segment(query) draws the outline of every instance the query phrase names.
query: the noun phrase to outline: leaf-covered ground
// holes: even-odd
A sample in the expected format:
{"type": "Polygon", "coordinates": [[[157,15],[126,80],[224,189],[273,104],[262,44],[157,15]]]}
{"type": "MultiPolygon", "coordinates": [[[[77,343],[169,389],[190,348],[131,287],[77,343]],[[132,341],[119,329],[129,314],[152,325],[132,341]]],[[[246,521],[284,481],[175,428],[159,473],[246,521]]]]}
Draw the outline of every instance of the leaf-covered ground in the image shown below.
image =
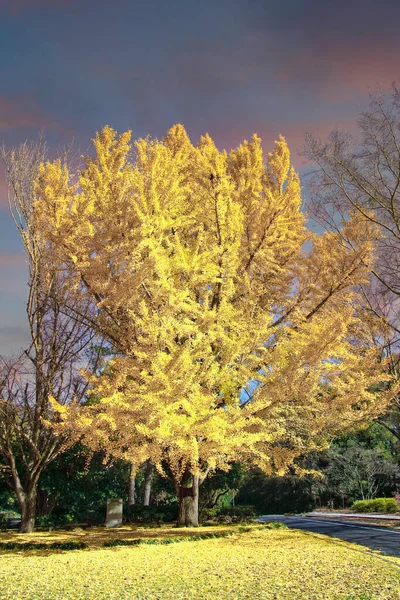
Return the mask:
{"type": "Polygon", "coordinates": [[[161,539],[195,535],[201,533],[217,533],[231,531],[234,527],[227,525],[222,525],[197,528],[177,528],[176,526],[167,524],[160,526],[154,527],[142,525],[128,525],[114,529],[108,529],[104,527],[92,527],[87,529],[77,528],[70,530],[36,531],[30,534],[21,534],[16,531],[9,530],[5,532],[0,533],[0,543],[9,542],[27,543],[28,542],[39,543],[43,542],[46,543],[78,541],[86,544],[91,548],[98,548],[111,539],[116,540],[131,540],[139,538],[152,539],[161,539]]]}
{"type": "Polygon", "coordinates": [[[131,600],[221,600],[225,599],[325,600],[337,599],[356,600],[400,600],[400,572],[398,566],[367,553],[359,546],[333,542],[328,538],[285,529],[279,530],[254,530],[248,533],[239,533],[230,537],[198,541],[185,541],[169,545],[145,545],[104,549],[92,549],[58,553],[40,552],[4,552],[0,558],[0,600],[98,599],[131,600]]]}

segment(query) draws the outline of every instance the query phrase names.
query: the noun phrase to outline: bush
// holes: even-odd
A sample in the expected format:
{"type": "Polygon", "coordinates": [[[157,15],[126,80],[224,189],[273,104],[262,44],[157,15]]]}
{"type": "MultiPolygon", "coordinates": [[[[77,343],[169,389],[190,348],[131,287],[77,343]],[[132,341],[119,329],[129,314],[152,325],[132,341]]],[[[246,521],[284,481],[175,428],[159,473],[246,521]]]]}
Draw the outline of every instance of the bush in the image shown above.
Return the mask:
{"type": "MultiPolygon", "coordinates": [[[[78,525],[78,521],[70,514],[66,514],[62,515],[55,513],[56,514],[51,513],[50,515],[40,515],[36,516],[35,523],[35,527],[42,528],[65,528],[78,525]]],[[[104,519],[99,523],[89,523],[92,524],[103,524],[104,519]]]]}
{"type": "Polygon", "coordinates": [[[254,507],[250,505],[239,505],[234,507],[231,506],[227,507],[215,507],[211,509],[203,509],[200,516],[202,521],[214,521],[218,523],[241,523],[254,520],[258,514],[254,507]]]}
{"type": "Polygon", "coordinates": [[[0,531],[3,531],[7,529],[7,525],[8,521],[9,518],[7,513],[0,513],[0,531]]]}
{"type": "Polygon", "coordinates": [[[147,506],[137,505],[129,506],[124,509],[124,521],[127,523],[166,523],[176,521],[178,513],[178,505],[175,501],[170,503],[164,504],[147,506]]]}
{"type": "Polygon", "coordinates": [[[394,513],[398,511],[398,506],[396,500],[393,498],[375,498],[377,499],[365,500],[357,501],[353,503],[351,509],[357,512],[364,513],[373,512],[394,513]]]}
{"type": "Polygon", "coordinates": [[[36,527],[45,528],[52,528],[58,526],[60,522],[51,515],[38,515],[35,520],[35,525],[36,527]]]}
{"type": "Polygon", "coordinates": [[[250,505],[240,505],[233,507],[225,507],[221,509],[220,514],[238,518],[242,520],[245,519],[252,519],[256,518],[257,514],[254,506],[250,505]]]}
{"type": "Polygon", "coordinates": [[[19,518],[20,516],[18,513],[13,510],[1,510],[0,508],[0,531],[4,531],[10,527],[10,520],[13,519],[19,518]]]}

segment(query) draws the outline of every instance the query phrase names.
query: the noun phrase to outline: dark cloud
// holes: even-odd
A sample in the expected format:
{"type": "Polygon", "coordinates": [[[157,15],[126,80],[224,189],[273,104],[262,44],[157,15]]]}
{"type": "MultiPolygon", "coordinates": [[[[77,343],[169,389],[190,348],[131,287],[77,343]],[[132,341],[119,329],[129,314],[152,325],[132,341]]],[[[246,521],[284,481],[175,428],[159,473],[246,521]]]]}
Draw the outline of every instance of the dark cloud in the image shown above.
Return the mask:
{"type": "Polygon", "coordinates": [[[251,29],[264,57],[273,37],[275,49],[274,57],[276,81],[278,85],[287,82],[294,90],[306,86],[311,93],[337,99],[350,97],[356,93],[367,94],[368,87],[378,83],[383,87],[388,87],[393,79],[399,78],[400,39],[398,35],[398,23],[400,19],[400,3],[393,0],[378,3],[374,0],[338,0],[331,2],[316,0],[308,0],[301,2],[290,0],[284,3],[274,0],[267,2],[260,0],[250,0],[242,5],[242,14],[247,27],[251,29]]]}
{"type": "MultiPolygon", "coordinates": [[[[0,69],[2,73],[0,103],[0,138],[13,145],[45,128],[52,155],[57,153],[57,147],[72,141],[86,153],[91,150],[91,137],[107,123],[119,130],[132,129],[134,139],[148,134],[161,138],[172,124],[182,121],[194,143],[205,132],[210,133],[219,147],[229,150],[256,132],[260,135],[266,152],[271,150],[280,132],[287,138],[295,165],[300,169],[304,161],[299,156],[306,130],[310,130],[323,137],[335,126],[354,128],[357,114],[367,105],[368,87],[379,83],[384,90],[399,76],[400,39],[398,32],[400,5],[399,1],[353,0],[204,0],[200,2],[155,0],[151,2],[78,0],[0,0],[0,69]]],[[[14,257],[21,245],[5,209],[6,185],[0,168],[0,303],[7,325],[17,323],[24,303],[16,304],[17,295],[22,297],[26,288],[23,261],[14,257]]]]}

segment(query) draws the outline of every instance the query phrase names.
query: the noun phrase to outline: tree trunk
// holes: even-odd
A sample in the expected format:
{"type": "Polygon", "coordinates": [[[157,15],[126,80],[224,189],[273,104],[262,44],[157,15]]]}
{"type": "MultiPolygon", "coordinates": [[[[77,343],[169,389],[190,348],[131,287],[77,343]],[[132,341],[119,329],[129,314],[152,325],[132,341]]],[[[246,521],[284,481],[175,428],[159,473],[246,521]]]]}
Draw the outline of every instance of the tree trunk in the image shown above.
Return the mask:
{"type": "Polygon", "coordinates": [[[35,524],[36,508],[36,495],[37,497],[36,487],[28,493],[26,493],[24,498],[21,504],[21,518],[20,533],[29,533],[33,532],[35,524]]]}
{"type": "Polygon", "coordinates": [[[191,479],[191,483],[190,487],[183,485],[178,485],[179,508],[177,526],[198,527],[199,524],[198,515],[199,487],[199,477],[194,475],[191,479]]]}
{"type": "Polygon", "coordinates": [[[34,529],[36,511],[37,491],[37,487],[39,475],[39,471],[36,472],[36,477],[29,478],[25,485],[22,485],[13,453],[9,453],[9,458],[14,485],[14,487],[21,513],[21,519],[20,532],[25,533],[31,533],[34,529]]]}
{"type": "Polygon", "coordinates": [[[130,475],[129,479],[128,500],[128,502],[129,506],[133,506],[135,503],[135,472],[134,463],[131,463],[130,475]]]}
{"type": "Polygon", "coordinates": [[[148,460],[146,463],[145,473],[144,488],[144,506],[149,506],[150,503],[151,485],[153,474],[153,467],[152,463],[148,460]]]}

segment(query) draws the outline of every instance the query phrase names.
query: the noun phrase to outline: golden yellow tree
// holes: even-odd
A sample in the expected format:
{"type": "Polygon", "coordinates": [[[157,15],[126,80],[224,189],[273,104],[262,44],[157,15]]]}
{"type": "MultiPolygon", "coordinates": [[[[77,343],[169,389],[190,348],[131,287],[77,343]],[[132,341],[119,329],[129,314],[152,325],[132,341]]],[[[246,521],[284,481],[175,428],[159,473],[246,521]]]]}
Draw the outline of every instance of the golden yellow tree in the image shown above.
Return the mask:
{"type": "Polygon", "coordinates": [[[267,471],[283,472],[300,454],[323,446],[336,431],[379,413],[388,400],[391,392],[371,393],[372,386],[384,378],[374,342],[380,323],[365,322],[358,308],[355,286],[368,279],[374,232],[368,222],[359,218],[345,222],[347,245],[335,232],[317,236],[307,231],[301,209],[301,190],[298,176],[290,166],[290,153],[282,136],[264,166],[260,138],[254,136],[229,154],[218,151],[208,134],[194,147],[182,125],[175,125],[162,141],[141,138],[130,146],[130,131],[119,136],[108,126],[94,139],[95,158],[87,158],[83,170],[74,175],[60,161],[43,164],[37,184],[36,218],[43,234],[71,273],[71,287],[95,300],[99,309],[94,327],[113,344],[115,355],[102,375],[86,374],[98,401],[83,407],[73,406],[61,410],[62,422],[93,447],[100,447],[139,466],[150,458],[160,473],[172,478],[180,501],[178,524],[197,525],[199,483],[216,468],[227,469],[232,461],[251,461],[267,471]]]}

